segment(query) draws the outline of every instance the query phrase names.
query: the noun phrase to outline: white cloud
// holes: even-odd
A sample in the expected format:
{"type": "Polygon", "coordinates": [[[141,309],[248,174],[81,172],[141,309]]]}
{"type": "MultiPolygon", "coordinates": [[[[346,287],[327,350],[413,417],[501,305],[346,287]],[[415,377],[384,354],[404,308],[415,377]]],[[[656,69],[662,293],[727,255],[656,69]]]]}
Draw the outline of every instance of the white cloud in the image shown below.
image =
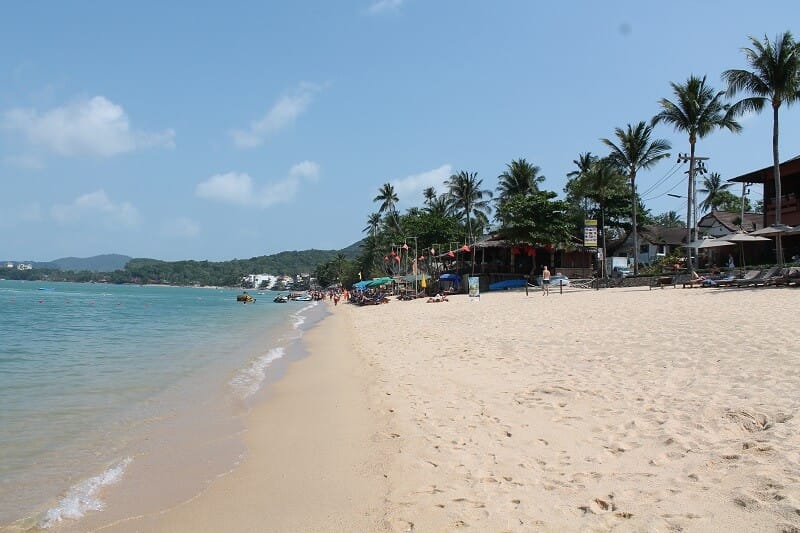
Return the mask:
{"type": "Polygon", "coordinates": [[[452,174],[452,167],[449,163],[434,169],[430,170],[414,175],[410,175],[400,179],[394,180],[391,182],[402,204],[406,200],[413,203],[421,199],[414,196],[421,196],[423,190],[428,187],[434,187],[439,195],[445,192],[444,187],[444,183],[452,174]]]}
{"type": "Polygon", "coordinates": [[[291,167],[288,177],[258,187],[248,174],[232,172],[215,175],[197,185],[195,192],[198,197],[240,206],[265,208],[278,203],[287,203],[294,199],[302,182],[317,182],[319,175],[319,165],[311,161],[304,161],[291,167]]]}
{"type": "Polygon", "coordinates": [[[42,112],[32,109],[15,108],[5,112],[3,126],[7,129],[21,133],[27,143],[34,147],[67,157],[87,155],[91,156],[108,157],[142,148],[155,147],[174,147],[174,130],[150,133],[133,131],[127,115],[122,107],[101,96],[96,96],[89,99],[78,100],[69,104],[42,112]]]}
{"type": "Polygon", "coordinates": [[[200,224],[194,220],[184,217],[179,217],[165,222],[162,227],[162,234],[169,237],[188,238],[196,238],[200,233],[200,224]]]}
{"type": "Polygon", "coordinates": [[[293,165],[290,171],[290,176],[307,178],[310,181],[315,182],[318,180],[319,174],[319,164],[307,160],[300,163],[293,165]]]}
{"type": "Polygon", "coordinates": [[[378,0],[369,5],[368,12],[371,14],[376,14],[396,10],[403,4],[404,0],[378,0]]]}
{"type": "Polygon", "coordinates": [[[102,189],[78,197],[72,202],[68,204],[55,204],[51,209],[51,215],[58,223],[65,224],[79,221],[87,218],[91,218],[106,226],[117,226],[130,227],[138,225],[140,221],[140,217],[136,208],[129,202],[114,203],[102,189]]]}
{"type": "Polygon", "coordinates": [[[305,112],[312,102],[316,94],[322,88],[318,85],[307,83],[302,83],[292,92],[283,96],[274,104],[263,118],[252,122],[248,128],[243,130],[239,129],[229,132],[235,145],[240,148],[251,148],[261,145],[266,137],[272,135],[289,126],[301,115],[305,112]]]}

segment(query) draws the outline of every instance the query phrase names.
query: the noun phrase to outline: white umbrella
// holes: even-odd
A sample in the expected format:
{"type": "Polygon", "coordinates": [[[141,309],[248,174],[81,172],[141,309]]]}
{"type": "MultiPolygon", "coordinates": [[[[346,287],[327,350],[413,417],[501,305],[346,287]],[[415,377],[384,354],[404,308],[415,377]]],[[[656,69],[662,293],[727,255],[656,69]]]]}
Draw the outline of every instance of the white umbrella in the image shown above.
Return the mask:
{"type": "Polygon", "coordinates": [[[764,237],[749,234],[741,230],[731,233],[720,238],[724,240],[733,243],[740,243],[740,254],[742,269],[745,265],[744,261],[743,246],[745,242],[750,242],[769,241],[769,239],[764,237]]]}
{"type": "Polygon", "coordinates": [[[761,229],[750,232],[749,235],[764,236],[773,236],[779,234],[792,232],[796,228],[783,224],[772,224],[774,225],[767,226],[761,229]]]}
{"type": "Polygon", "coordinates": [[[719,239],[707,236],[698,241],[693,241],[686,244],[685,246],[691,248],[698,249],[702,249],[733,245],[735,243],[719,238],[719,239]]]}

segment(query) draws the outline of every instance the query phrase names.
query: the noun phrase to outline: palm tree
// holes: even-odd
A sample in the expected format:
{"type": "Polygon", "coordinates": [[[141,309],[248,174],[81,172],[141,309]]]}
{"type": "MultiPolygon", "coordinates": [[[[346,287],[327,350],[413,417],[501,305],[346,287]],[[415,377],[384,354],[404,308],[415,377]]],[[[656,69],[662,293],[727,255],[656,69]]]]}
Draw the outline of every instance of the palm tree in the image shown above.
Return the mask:
{"type": "MultiPolygon", "coordinates": [[[[603,257],[603,261],[602,265],[604,265],[607,255],[606,238],[605,217],[605,212],[608,199],[613,195],[615,190],[618,190],[621,177],[617,165],[609,158],[604,158],[596,161],[585,171],[582,174],[580,178],[580,188],[583,196],[592,200],[599,206],[601,217],[601,222],[603,257]]],[[[601,266],[603,272],[605,272],[605,267],[601,266]]]]}
{"type": "Polygon", "coordinates": [[[544,182],[545,177],[540,174],[541,168],[528,162],[524,159],[518,159],[511,162],[503,173],[498,176],[499,183],[497,188],[498,194],[497,198],[498,203],[502,203],[517,194],[525,194],[538,191],[538,183],[544,182]]]}
{"type": "Polygon", "coordinates": [[[389,220],[393,222],[395,227],[399,226],[399,222],[396,209],[396,205],[399,200],[392,184],[387,182],[381,186],[377,195],[373,200],[373,202],[381,202],[378,212],[380,215],[386,213],[389,220]]]}
{"type": "MultiPolygon", "coordinates": [[[[684,84],[670,83],[678,102],[663,98],[658,102],[662,109],[652,120],[652,126],[661,122],[673,125],[676,130],[688,133],[690,146],[690,161],[687,208],[687,233],[691,231],[692,202],[694,197],[694,177],[695,147],[698,138],[703,138],[716,129],[725,128],[733,132],[742,131],[739,123],[735,121],[730,106],[723,102],[724,91],[717,92],[707,85],[705,76],[701,78],[691,75],[684,84]]],[[[690,271],[695,271],[692,262],[687,260],[690,271]]],[[[691,240],[687,234],[687,241],[691,240]]]]}
{"type": "Polygon", "coordinates": [[[377,233],[380,226],[381,221],[381,217],[380,213],[373,213],[368,216],[367,225],[362,231],[366,233],[370,233],[372,237],[375,237],[377,233]]]}
{"type": "Polygon", "coordinates": [[[474,243],[473,220],[482,225],[488,223],[489,200],[492,196],[492,191],[481,189],[482,179],[477,179],[477,173],[473,172],[460,171],[459,173],[451,175],[447,182],[450,206],[460,219],[465,220],[469,241],[474,243]]]}
{"type": "Polygon", "coordinates": [[[680,217],[676,211],[669,211],[655,216],[653,219],[654,224],[669,227],[684,227],[684,224],[680,217]]]}
{"type": "Polygon", "coordinates": [[[729,183],[722,183],[721,175],[717,172],[713,172],[703,179],[703,188],[699,189],[699,192],[706,194],[706,198],[701,202],[700,206],[703,211],[717,209],[721,203],[720,193],[727,190],[732,185],[729,183]]]}
{"type": "Polygon", "coordinates": [[[436,199],[437,195],[436,191],[434,187],[428,187],[423,190],[424,202],[425,204],[430,205],[432,201],[436,199]]]}
{"type": "Polygon", "coordinates": [[[590,200],[580,194],[580,182],[583,176],[589,171],[592,166],[599,158],[593,155],[590,152],[580,153],[577,160],[572,161],[577,166],[577,170],[567,173],[568,180],[564,188],[564,190],[568,197],[573,196],[573,199],[579,202],[584,213],[588,212],[590,208],[589,204],[590,200]]]}
{"type": "MultiPolygon", "coordinates": [[[[779,152],[779,107],[785,102],[788,106],[800,99],[800,44],[793,39],[790,31],[777,35],[774,42],[770,42],[766,35],[763,42],[750,37],[753,48],[742,48],[751,70],[734,69],[723,72],[722,79],[728,83],[728,95],[732,97],[742,91],[751,95],[733,105],[734,113],[760,112],[767,103],[771,104],[773,112],[773,137],[772,141],[773,161],[773,173],[775,185],[775,224],[781,224],[781,186],[779,152]]],[[[778,263],[783,265],[783,256],[780,236],[776,243],[778,263]]]]}
{"type": "Polygon", "coordinates": [[[642,121],[635,126],[627,125],[627,129],[615,128],[615,134],[618,140],[618,145],[606,138],[600,140],[611,149],[610,159],[615,163],[627,171],[631,186],[632,226],[634,257],[634,274],[638,274],[638,253],[637,208],[638,204],[635,181],[638,169],[648,169],[662,159],[669,157],[668,151],[671,147],[668,141],[661,139],[650,140],[653,127],[647,125],[642,121]]]}

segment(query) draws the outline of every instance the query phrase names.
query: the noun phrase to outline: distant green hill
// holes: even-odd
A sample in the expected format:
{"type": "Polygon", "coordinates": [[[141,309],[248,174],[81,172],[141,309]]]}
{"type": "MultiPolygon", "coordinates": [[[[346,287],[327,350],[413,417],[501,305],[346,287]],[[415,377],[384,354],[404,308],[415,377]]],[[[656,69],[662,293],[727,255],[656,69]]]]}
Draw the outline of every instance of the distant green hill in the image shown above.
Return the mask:
{"type": "Polygon", "coordinates": [[[294,275],[304,273],[313,273],[319,265],[329,262],[341,254],[351,261],[360,254],[362,242],[359,241],[341,250],[321,250],[285,251],[271,255],[217,262],[188,260],[180,261],[166,261],[144,258],[136,258],[115,254],[102,255],[88,258],[64,258],[44,263],[33,263],[34,271],[8,270],[4,275],[10,279],[45,279],[71,281],[87,281],[102,280],[117,283],[157,283],[187,285],[195,284],[236,286],[248,274],[279,274],[294,275]]]}
{"type": "Polygon", "coordinates": [[[79,271],[102,272],[111,272],[117,270],[123,269],[132,258],[128,256],[116,254],[106,254],[85,258],[67,257],[54,260],[50,262],[51,268],[57,268],[58,270],[79,272],[79,271]]]}

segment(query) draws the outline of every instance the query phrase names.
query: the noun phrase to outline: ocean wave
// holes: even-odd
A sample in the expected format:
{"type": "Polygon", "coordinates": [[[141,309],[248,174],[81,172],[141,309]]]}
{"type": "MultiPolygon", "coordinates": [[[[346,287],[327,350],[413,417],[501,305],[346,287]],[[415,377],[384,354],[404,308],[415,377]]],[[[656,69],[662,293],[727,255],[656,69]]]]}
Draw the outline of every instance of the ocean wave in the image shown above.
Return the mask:
{"type": "Polygon", "coordinates": [[[98,498],[98,493],[103,487],[117,483],[121,478],[126,468],[131,463],[132,458],[128,457],[111,467],[101,474],[85,480],[71,487],[64,498],[62,498],[56,506],[48,510],[37,526],[43,529],[50,528],[65,519],[71,519],[76,520],[84,516],[85,512],[102,510],[104,503],[98,498]]]}
{"type": "Polygon", "coordinates": [[[285,352],[284,347],[276,347],[271,349],[265,354],[255,359],[248,367],[244,369],[230,381],[230,384],[242,398],[247,398],[256,392],[259,388],[265,377],[267,368],[276,360],[284,356],[285,352]]]}
{"type": "Polygon", "coordinates": [[[314,301],[295,312],[292,316],[293,322],[293,328],[298,329],[305,323],[306,317],[304,313],[318,305],[318,302],[314,301]]]}

